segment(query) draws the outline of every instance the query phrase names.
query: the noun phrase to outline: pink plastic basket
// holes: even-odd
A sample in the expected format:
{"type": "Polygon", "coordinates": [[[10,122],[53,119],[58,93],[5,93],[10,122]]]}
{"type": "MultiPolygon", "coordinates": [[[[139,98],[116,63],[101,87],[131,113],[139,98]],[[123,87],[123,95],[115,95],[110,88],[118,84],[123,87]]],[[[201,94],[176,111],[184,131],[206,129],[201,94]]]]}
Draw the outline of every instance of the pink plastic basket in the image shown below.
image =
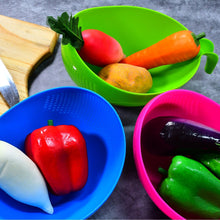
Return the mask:
{"type": "Polygon", "coordinates": [[[144,126],[152,119],[159,117],[176,117],[189,119],[203,124],[213,128],[213,129],[220,130],[220,105],[205,96],[192,91],[185,90],[181,89],[177,89],[166,92],[152,99],[149,103],[145,105],[137,119],[134,131],[133,142],[133,146],[134,158],[136,166],[140,180],[146,191],[152,200],[158,207],[161,211],[165,213],[169,218],[174,219],[186,219],[180,215],[174,210],[162,199],[157,190],[159,185],[161,181],[161,176],[158,172],[158,166],[168,167],[171,161],[172,157],[164,157],[150,154],[147,150],[147,146],[143,147],[142,144],[141,138],[143,131],[144,126]]]}

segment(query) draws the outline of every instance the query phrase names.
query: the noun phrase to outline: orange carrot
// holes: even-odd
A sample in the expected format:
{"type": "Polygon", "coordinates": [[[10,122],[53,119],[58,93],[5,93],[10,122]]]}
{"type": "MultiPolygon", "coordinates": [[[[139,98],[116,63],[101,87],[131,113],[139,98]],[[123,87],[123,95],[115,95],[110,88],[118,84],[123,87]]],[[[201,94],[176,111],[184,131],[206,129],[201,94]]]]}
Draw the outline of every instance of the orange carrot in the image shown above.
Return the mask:
{"type": "Polygon", "coordinates": [[[199,53],[200,47],[199,40],[205,36],[204,32],[196,36],[195,34],[188,30],[183,30],[170,35],[169,36],[154,44],[127,57],[121,60],[121,62],[147,68],[148,69],[164,65],[177,63],[185,61],[193,58],[199,53]]]}

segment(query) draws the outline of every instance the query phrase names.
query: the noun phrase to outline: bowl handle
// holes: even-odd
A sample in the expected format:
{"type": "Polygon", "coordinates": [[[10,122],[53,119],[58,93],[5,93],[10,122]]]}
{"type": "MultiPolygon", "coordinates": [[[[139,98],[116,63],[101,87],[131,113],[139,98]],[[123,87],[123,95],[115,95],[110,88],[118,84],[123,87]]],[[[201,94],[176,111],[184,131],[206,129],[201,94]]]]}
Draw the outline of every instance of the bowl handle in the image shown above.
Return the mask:
{"type": "Polygon", "coordinates": [[[211,74],[215,68],[218,62],[219,57],[218,56],[216,53],[212,52],[205,52],[201,55],[206,55],[207,58],[205,68],[205,72],[209,74],[211,74]]]}
{"type": "Polygon", "coordinates": [[[218,62],[218,55],[213,52],[214,50],[214,45],[212,41],[206,38],[202,38],[200,41],[201,48],[200,53],[200,59],[202,55],[206,55],[207,59],[205,67],[205,72],[209,74],[211,74],[215,68],[218,62]]]}

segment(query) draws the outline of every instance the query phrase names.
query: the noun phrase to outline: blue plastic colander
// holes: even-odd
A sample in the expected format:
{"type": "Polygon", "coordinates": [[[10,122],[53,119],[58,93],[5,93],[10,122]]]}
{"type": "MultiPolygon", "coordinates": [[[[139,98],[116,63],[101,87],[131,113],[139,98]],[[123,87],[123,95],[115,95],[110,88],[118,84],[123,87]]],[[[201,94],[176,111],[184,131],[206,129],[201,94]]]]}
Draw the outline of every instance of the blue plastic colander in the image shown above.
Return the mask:
{"type": "Polygon", "coordinates": [[[74,124],[83,134],[87,144],[88,157],[89,163],[89,173],[88,180],[85,186],[82,190],[63,196],[57,196],[50,194],[50,198],[54,209],[54,214],[50,215],[45,213],[39,209],[18,202],[11,198],[4,192],[0,190],[0,219],[8,219],[12,218],[21,219],[83,219],[88,217],[96,211],[107,199],[115,188],[121,174],[124,163],[126,149],[125,136],[122,124],[119,117],[114,109],[104,98],[89,90],[76,87],[60,87],[41,92],[26,99],[10,109],[0,117],[0,139],[10,143],[24,151],[24,142],[27,135],[34,130],[43,126],[47,125],[48,119],[53,119],[54,125],[67,124],[74,124]]]}

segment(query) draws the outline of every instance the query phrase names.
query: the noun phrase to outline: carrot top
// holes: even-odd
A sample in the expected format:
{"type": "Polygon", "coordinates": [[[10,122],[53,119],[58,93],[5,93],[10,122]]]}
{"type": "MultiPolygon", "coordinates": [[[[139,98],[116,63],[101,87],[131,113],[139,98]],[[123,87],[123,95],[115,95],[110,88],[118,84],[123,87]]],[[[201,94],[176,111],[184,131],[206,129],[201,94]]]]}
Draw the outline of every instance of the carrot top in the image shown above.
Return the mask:
{"type": "Polygon", "coordinates": [[[200,44],[199,40],[205,37],[207,35],[203,32],[197,35],[196,34],[192,32],[191,34],[194,39],[195,42],[198,47],[200,44]]]}

